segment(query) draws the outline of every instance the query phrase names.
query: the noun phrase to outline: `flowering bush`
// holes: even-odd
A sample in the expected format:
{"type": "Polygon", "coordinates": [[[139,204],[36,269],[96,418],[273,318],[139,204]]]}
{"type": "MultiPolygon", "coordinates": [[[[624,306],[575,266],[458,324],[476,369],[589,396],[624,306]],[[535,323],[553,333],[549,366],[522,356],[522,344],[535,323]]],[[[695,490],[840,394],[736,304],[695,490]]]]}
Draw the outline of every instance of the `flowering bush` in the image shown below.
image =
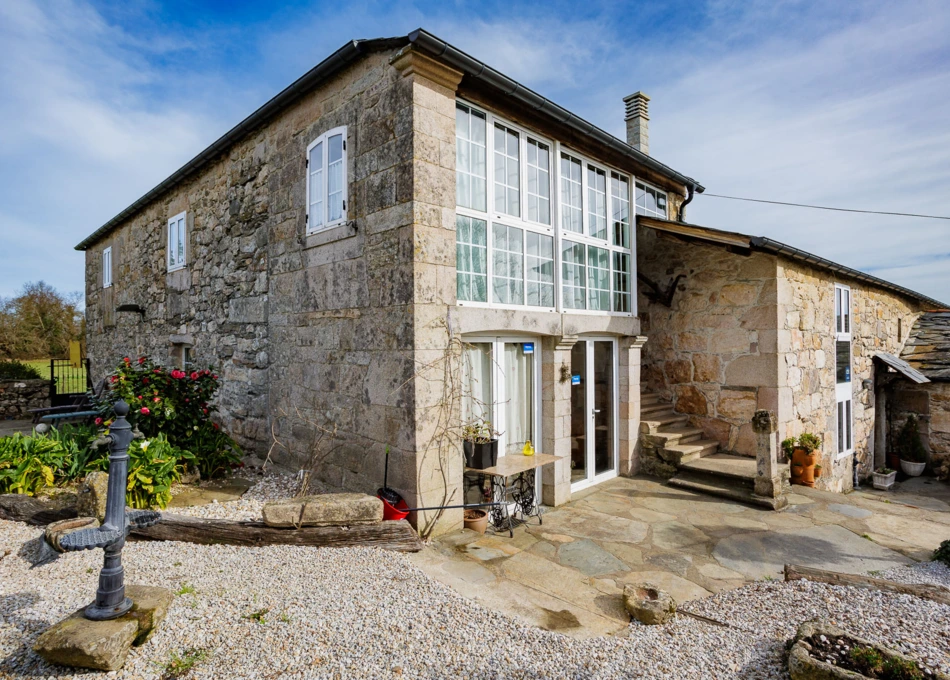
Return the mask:
{"type": "Polygon", "coordinates": [[[177,369],[167,370],[144,356],[134,361],[126,356],[109,379],[110,389],[96,424],[108,427],[114,402],[122,399],[130,405],[129,420],[149,439],[162,434],[172,446],[191,452],[194,456],[193,463],[205,477],[217,476],[230,470],[240,460],[241,450],[210,418],[216,409],[212,402],[219,385],[218,376],[208,369],[188,372],[177,369]]]}

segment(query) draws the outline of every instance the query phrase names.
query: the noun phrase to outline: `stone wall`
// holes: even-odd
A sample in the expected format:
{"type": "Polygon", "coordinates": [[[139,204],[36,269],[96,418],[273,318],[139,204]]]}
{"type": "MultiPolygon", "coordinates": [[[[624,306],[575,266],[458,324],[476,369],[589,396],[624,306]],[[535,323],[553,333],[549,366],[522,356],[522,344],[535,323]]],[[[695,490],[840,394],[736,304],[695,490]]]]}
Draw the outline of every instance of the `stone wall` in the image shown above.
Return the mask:
{"type": "Polygon", "coordinates": [[[806,432],[817,434],[823,441],[822,458],[823,475],[818,481],[819,488],[837,491],[849,490],[852,486],[852,460],[850,456],[839,459],[836,454],[836,422],[834,296],[834,283],[850,286],[852,303],[852,338],[853,440],[862,475],[870,474],[873,458],[873,439],[875,414],[873,381],[874,373],[872,358],[877,351],[898,355],[904,338],[899,338],[899,321],[904,333],[908,332],[921,308],[915,303],[850,279],[837,279],[830,273],[782,258],[778,267],[779,335],[779,440],[806,432]]]}
{"type": "Polygon", "coordinates": [[[950,476],[950,382],[933,382],[918,384],[899,379],[889,386],[887,401],[887,451],[891,452],[896,450],[896,439],[908,416],[914,414],[918,416],[919,429],[923,443],[928,452],[929,460],[928,471],[943,478],[950,476]]]}
{"type": "Polygon", "coordinates": [[[755,456],[755,439],[750,422],[755,409],[778,409],[777,370],[776,257],[761,253],[735,254],[722,247],[696,242],[691,243],[641,227],[637,231],[637,271],[663,287],[681,276],[670,308],[647,299],[643,282],[638,282],[638,304],[646,342],[644,346],[641,373],[644,388],[672,400],[677,411],[684,413],[711,438],[719,441],[723,450],[755,456]]]}
{"type": "Polygon", "coordinates": [[[49,395],[50,381],[43,379],[32,379],[28,380],[0,380],[0,418],[31,418],[30,409],[44,408],[50,406],[49,395]]]}

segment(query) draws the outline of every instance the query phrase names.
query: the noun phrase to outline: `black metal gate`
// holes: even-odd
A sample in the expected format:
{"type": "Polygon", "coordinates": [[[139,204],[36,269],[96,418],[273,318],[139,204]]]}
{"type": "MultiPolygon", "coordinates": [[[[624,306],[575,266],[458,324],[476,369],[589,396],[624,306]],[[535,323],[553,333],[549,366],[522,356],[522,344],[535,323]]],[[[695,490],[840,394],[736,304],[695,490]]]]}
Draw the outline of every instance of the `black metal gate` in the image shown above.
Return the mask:
{"type": "Polygon", "coordinates": [[[80,361],[77,368],[69,359],[50,359],[50,396],[51,406],[57,406],[72,405],[91,389],[90,366],[89,358],[80,361]]]}

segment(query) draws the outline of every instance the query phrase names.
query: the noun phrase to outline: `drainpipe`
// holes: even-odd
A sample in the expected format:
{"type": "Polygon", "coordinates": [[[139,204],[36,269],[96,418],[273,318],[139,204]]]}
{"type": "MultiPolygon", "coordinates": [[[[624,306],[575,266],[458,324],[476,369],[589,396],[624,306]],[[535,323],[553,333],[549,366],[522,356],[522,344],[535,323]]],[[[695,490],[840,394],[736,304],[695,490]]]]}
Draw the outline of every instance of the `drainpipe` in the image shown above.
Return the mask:
{"type": "Polygon", "coordinates": [[[685,223],[686,206],[694,199],[695,184],[687,184],[687,197],[684,202],[680,206],[678,212],[678,221],[681,223],[685,223]]]}

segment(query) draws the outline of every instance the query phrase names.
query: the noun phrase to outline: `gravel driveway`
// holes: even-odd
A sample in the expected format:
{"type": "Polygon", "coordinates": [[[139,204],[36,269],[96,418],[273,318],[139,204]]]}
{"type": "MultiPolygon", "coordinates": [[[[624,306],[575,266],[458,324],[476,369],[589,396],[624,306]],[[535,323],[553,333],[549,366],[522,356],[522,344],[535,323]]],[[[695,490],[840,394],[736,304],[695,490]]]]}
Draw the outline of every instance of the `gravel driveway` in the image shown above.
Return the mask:
{"type": "MultiPolygon", "coordinates": [[[[620,636],[579,640],[528,626],[475,604],[411,566],[404,556],[375,549],[260,548],[133,542],[124,551],[128,582],[165,586],[180,592],[163,626],[148,644],[132,651],[124,669],[109,678],[161,678],[172,656],[196,649],[205,652],[186,677],[195,678],[774,678],[787,677],[782,666],[783,644],[801,620],[824,615],[858,634],[901,649],[950,673],[950,607],[915,598],[801,582],[789,583],[760,582],[685,605],[690,610],[732,624],[727,628],[680,616],[672,625],[657,628],[632,625],[620,636]]],[[[66,555],[50,564],[31,570],[22,545],[41,534],[35,527],[0,520],[0,553],[12,551],[0,561],[0,675],[7,677],[75,677],[68,669],[48,666],[29,651],[34,638],[50,624],[88,602],[95,590],[102,551],[66,555]]],[[[947,569],[927,566],[929,580],[950,583],[947,569]]]]}

